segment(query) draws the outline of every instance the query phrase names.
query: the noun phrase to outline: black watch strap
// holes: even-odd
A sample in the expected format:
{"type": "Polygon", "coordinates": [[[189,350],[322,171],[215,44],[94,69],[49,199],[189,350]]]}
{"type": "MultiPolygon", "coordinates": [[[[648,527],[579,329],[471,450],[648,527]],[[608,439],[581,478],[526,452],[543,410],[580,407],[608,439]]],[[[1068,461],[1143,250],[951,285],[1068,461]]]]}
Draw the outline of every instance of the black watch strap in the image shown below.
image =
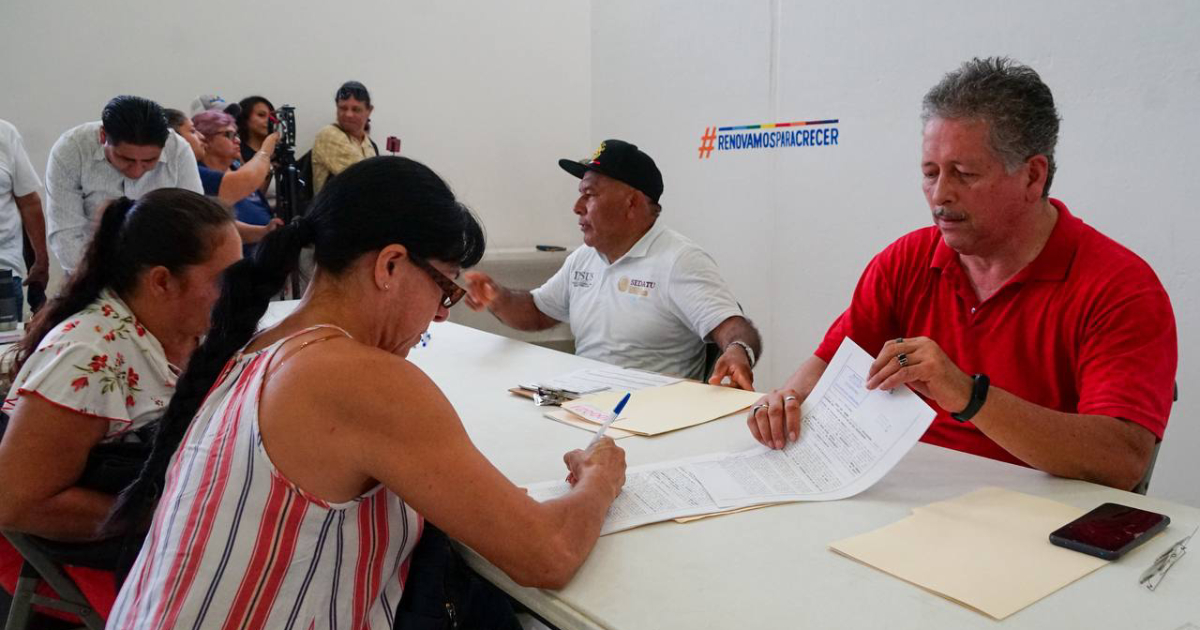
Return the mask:
{"type": "Polygon", "coordinates": [[[970,399],[965,409],[959,412],[949,414],[953,419],[960,422],[965,422],[971,420],[978,412],[986,401],[987,396],[990,384],[989,378],[983,374],[976,374],[973,378],[973,386],[970,399]]]}

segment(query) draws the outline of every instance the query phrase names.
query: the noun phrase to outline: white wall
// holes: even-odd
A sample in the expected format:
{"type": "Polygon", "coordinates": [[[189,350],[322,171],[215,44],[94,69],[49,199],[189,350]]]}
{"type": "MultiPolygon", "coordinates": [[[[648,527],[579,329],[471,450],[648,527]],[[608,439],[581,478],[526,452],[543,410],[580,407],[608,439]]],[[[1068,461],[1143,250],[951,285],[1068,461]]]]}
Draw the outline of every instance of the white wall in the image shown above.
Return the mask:
{"type": "Polygon", "coordinates": [[[100,3],[81,0],[4,0],[0,7],[0,114],[19,128],[40,175],[51,146],[62,131],[81,122],[98,119],[105,101],[119,93],[139,94],[187,112],[191,100],[202,93],[216,93],[232,101],[256,93],[297,107],[298,155],[309,149],[316,130],[334,119],[333,95],[343,80],[358,79],[370,89],[375,106],[372,135],[383,149],[388,134],[402,138],[404,155],[423,161],[440,173],[485,221],[491,246],[508,247],[577,241],[576,221],[570,215],[576,185],[557,168],[556,159],[587,152],[590,115],[590,9],[586,0],[530,0],[518,4],[471,0],[448,2],[377,0],[361,2],[320,2],[211,0],[185,3],[115,0],[100,3]]]}
{"type": "Polygon", "coordinates": [[[1158,272],[1173,300],[1180,336],[1179,382],[1182,394],[1165,437],[1150,494],[1200,506],[1196,456],[1200,447],[1200,339],[1193,325],[1200,317],[1200,255],[1197,251],[1200,187],[1200,125],[1195,121],[1200,95],[1200,2],[1177,0],[1143,4],[1075,0],[1053,3],[1019,0],[1003,3],[947,0],[906,3],[764,0],[737,2],[608,0],[592,4],[593,69],[592,141],[614,136],[636,142],[656,158],[665,176],[664,219],[709,249],[726,272],[744,306],[766,335],[766,361],[756,374],[759,388],[776,386],[811,352],[833,317],[845,307],[861,270],[872,255],[901,234],[929,223],[919,184],[920,98],[941,76],[971,56],[1008,55],[1034,66],[1054,91],[1063,121],[1053,193],[1086,221],[1140,253],[1158,272]],[[705,126],[749,124],[839,118],[839,147],[734,151],[699,160],[697,151],[705,126]]]}

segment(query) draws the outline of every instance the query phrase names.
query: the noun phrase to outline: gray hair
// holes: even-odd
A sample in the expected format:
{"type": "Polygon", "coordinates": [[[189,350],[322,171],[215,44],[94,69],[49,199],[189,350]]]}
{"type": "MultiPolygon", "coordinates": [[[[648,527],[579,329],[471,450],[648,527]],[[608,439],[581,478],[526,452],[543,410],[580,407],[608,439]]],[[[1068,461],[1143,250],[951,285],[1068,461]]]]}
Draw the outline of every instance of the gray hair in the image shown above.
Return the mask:
{"type": "Polygon", "coordinates": [[[992,147],[1010,172],[1035,155],[1044,155],[1049,162],[1043,196],[1047,197],[1056,169],[1054,156],[1060,121],[1051,92],[1035,70],[1005,57],[991,57],[984,59],[974,58],[948,74],[924,95],[922,121],[926,124],[931,118],[954,119],[979,119],[989,124],[992,147]]]}

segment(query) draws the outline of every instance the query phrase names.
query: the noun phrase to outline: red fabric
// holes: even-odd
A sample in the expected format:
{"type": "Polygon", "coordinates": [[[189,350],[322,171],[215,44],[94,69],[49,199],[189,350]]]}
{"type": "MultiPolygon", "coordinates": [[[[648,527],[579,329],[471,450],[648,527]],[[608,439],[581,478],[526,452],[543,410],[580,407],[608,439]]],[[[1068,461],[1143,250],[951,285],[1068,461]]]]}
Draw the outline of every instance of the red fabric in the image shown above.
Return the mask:
{"type": "MultiPolygon", "coordinates": [[[[929,336],[964,372],[988,374],[992,384],[1028,401],[1063,412],[1119,417],[1137,423],[1161,439],[1170,413],[1177,362],[1176,326],[1168,296],[1151,268],[1132,252],[1070,214],[1063,203],[1051,199],[1060,214],[1048,242],[1038,257],[992,296],[980,304],[955,251],[945,244],[936,226],[918,230],[901,238],[872,259],[861,277],[850,306],[834,323],[814,354],[828,363],[846,335],[875,356],[887,340],[901,337],[929,336]]],[[[939,414],[922,441],[1026,466],[969,423],[958,422],[932,402],[939,414]]]]}
{"type": "MultiPolygon", "coordinates": [[[[81,590],[91,606],[102,618],[107,619],[116,598],[115,573],[88,568],[67,566],[65,571],[81,590]]],[[[0,585],[10,594],[14,593],[23,561],[18,551],[4,538],[0,536],[0,585]]],[[[73,615],[36,605],[33,609],[41,614],[72,622],[79,622],[78,618],[73,615]]],[[[56,593],[42,582],[36,592],[49,597],[57,597],[56,593]]]]}

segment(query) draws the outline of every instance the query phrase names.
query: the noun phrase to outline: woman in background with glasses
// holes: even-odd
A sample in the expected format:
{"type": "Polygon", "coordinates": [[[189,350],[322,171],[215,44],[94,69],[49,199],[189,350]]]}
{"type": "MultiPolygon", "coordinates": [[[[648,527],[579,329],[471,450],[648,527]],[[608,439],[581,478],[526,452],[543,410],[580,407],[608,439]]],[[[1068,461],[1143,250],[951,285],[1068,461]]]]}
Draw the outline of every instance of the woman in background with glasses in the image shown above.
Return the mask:
{"type": "Polygon", "coordinates": [[[337,122],[321,129],[316,136],[312,153],[313,183],[315,191],[319,191],[331,177],[340,173],[348,167],[362,160],[379,155],[378,147],[369,136],[370,125],[369,121],[373,108],[369,93],[364,85],[357,81],[348,81],[340,87],[335,96],[337,122]]]}
{"type": "Polygon", "coordinates": [[[260,187],[270,172],[271,166],[270,159],[279,137],[277,133],[269,134],[254,157],[244,164],[240,163],[241,147],[235,120],[232,116],[223,112],[210,110],[196,115],[192,120],[195,130],[203,136],[203,154],[197,156],[201,180],[206,195],[215,196],[233,205],[239,225],[244,244],[244,255],[251,256],[256,243],[281,224],[274,216],[270,206],[260,187]]]}
{"type": "Polygon", "coordinates": [[[139,480],[122,495],[111,524],[140,523],[153,511],[149,534],[108,621],[108,628],[172,627],[303,628],[389,628],[408,578],[409,559],[427,518],[523,585],[562,588],[584,561],[597,540],[606,511],[624,484],[624,452],[609,439],[564,455],[574,483],[567,495],[540,504],[507,479],[473,445],[454,409],[433,381],[405,357],[431,323],[446,320],[449,308],[466,293],[451,279],[483,257],[483,228],[436,174],[417,162],[401,157],[376,157],[355,164],[329,183],[306,215],[264,238],[255,258],[232,265],[212,315],[213,327],[180,379],[139,480]],[[306,246],[313,246],[317,272],[298,308],[278,325],[255,334],[270,298],[281,290],[306,246]]]}

